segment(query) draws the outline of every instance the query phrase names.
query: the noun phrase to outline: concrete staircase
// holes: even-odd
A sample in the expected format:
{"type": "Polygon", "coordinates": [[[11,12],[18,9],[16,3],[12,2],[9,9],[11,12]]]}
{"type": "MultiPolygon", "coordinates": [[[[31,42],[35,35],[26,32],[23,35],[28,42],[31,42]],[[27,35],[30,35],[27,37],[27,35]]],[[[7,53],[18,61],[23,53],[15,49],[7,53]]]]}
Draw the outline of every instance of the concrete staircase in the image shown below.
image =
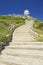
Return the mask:
{"type": "Polygon", "coordinates": [[[11,45],[12,43],[9,45],[11,46],[7,46],[6,45],[5,50],[3,50],[1,55],[0,56],[0,65],[43,65],[43,42],[28,42],[28,44],[24,44],[20,45],[22,44],[16,45],[11,45]]]}
{"type": "Polygon", "coordinates": [[[29,22],[27,22],[26,25],[20,26],[22,27],[17,28],[13,34],[12,42],[11,42],[9,46],[6,46],[4,50],[2,52],[0,56],[0,65],[43,65],[43,42],[33,42],[34,40],[32,37],[32,35],[30,35],[29,26],[31,30],[32,26],[31,28],[30,24],[31,26],[33,21],[29,22]]]}

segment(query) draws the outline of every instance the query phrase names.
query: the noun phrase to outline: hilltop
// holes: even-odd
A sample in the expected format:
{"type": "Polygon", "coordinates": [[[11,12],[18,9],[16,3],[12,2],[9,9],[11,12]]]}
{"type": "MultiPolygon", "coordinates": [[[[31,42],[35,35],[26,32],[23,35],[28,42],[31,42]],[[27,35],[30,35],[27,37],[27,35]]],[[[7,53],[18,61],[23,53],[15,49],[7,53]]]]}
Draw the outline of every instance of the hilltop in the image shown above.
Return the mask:
{"type": "MultiPolygon", "coordinates": [[[[36,33],[38,33],[39,35],[43,35],[43,22],[34,18],[29,16],[19,15],[19,14],[18,15],[13,14],[13,15],[10,14],[9,15],[2,15],[0,16],[0,40],[1,42],[8,43],[9,41],[11,41],[12,34],[13,32],[12,32],[12,28],[14,32],[14,29],[16,29],[16,27],[20,26],[21,25],[25,24],[25,20],[28,20],[29,21],[29,20],[34,20],[34,25],[33,26],[34,28],[33,29],[36,33]],[[10,37],[9,37],[10,34],[10,37]],[[9,39],[10,38],[10,40],[9,39]],[[14,29],[13,28],[14,28],[14,29]],[[9,37],[9,38],[8,37],[9,37]]],[[[41,41],[43,41],[43,39],[41,41]]]]}

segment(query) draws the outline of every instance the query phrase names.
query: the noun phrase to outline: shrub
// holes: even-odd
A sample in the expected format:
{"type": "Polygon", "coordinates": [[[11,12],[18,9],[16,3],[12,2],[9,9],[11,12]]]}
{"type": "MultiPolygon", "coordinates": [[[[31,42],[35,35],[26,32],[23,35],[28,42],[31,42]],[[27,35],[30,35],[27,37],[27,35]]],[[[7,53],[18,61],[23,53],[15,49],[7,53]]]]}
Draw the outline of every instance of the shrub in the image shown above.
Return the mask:
{"type": "Polygon", "coordinates": [[[43,34],[43,22],[39,20],[35,20],[34,25],[34,30],[39,34],[43,34]]]}
{"type": "Polygon", "coordinates": [[[0,35],[0,41],[6,43],[9,41],[7,37],[8,36],[0,35]]]}

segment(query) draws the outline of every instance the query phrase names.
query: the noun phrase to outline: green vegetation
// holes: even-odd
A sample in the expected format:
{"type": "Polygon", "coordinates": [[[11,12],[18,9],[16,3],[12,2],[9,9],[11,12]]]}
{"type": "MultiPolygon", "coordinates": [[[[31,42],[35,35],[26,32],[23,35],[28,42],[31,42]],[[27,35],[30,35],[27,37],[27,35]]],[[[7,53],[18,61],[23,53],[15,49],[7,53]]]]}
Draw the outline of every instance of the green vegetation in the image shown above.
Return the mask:
{"type": "Polygon", "coordinates": [[[35,41],[38,42],[43,42],[43,38],[36,38],[35,41]]]}
{"type": "MultiPolygon", "coordinates": [[[[34,25],[34,31],[38,33],[39,35],[43,35],[43,21],[37,20],[35,20],[34,25]]],[[[43,36],[42,38],[38,37],[40,38],[36,38],[35,41],[38,42],[36,41],[43,42],[43,36]]]]}
{"type": "Polygon", "coordinates": [[[8,33],[9,35],[11,31],[10,30],[10,29],[14,24],[15,26],[22,23],[24,24],[25,22],[24,23],[25,19],[19,17],[7,16],[0,16],[0,41],[5,43],[9,41],[8,36],[7,38],[8,33]]]}
{"type": "Polygon", "coordinates": [[[43,33],[43,21],[37,20],[35,20],[34,25],[34,29],[37,33],[42,35],[43,33]]]}

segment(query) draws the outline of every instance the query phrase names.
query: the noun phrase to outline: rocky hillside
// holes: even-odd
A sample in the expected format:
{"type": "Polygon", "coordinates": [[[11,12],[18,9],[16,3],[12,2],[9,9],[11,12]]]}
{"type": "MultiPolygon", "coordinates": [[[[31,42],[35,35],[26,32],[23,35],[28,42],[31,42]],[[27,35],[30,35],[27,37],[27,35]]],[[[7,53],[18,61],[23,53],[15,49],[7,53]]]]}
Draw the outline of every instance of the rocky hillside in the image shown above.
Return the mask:
{"type": "MultiPolygon", "coordinates": [[[[2,41],[5,45],[9,44],[7,43],[10,42],[12,38],[13,31],[19,26],[23,24],[25,24],[25,20],[29,20],[28,21],[32,19],[33,20],[34,20],[33,30],[40,35],[43,35],[43,22],[35,19],[33,17],[21,15],[4,15],[0,16],[0,44],[2,41]]],[[[43,41],[43,36],[42,38],[38,38],[38,41],[43,41]]]]}

